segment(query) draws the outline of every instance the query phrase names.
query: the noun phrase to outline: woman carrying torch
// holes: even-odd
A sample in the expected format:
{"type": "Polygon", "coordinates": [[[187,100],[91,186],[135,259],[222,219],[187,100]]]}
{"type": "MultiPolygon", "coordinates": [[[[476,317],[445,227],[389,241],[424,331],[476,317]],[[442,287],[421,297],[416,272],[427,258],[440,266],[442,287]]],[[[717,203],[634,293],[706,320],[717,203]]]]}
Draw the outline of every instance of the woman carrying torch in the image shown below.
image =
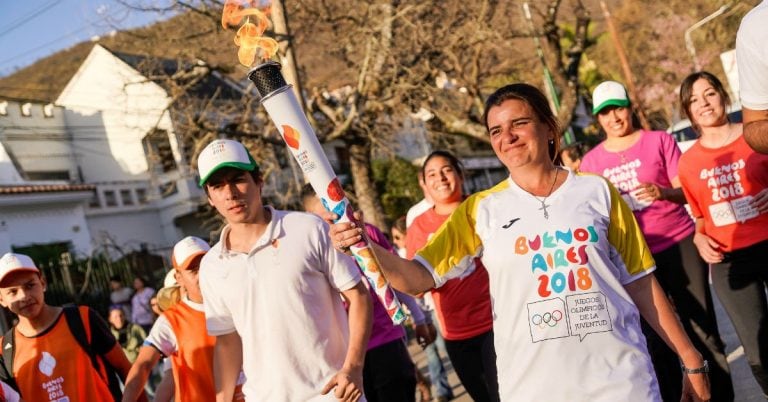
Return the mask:
{"type": "MultiPolygon", "coordinates": [[[[685,372],[683,390],[685,400],[703,401],[710,399],[706,363],[688,338],[653,275],[655,264],[631,211],[611,184],[599,176],[572,173],[553,164],[561,131],[543,93],[528,84],[512,84],[499,89],[487,99],[485,120],[494,152],[511,173],[508,179],[488,190],[466,198],[411,262],[372,246],[394,288],[416,295],[464,274],[475,258],[479,258],[488,271],[493,308],[500,397],[504,401],[563,400],[618,401],[660,401],[659,389],[640,327],[640,313],[680,357],[685,372]]],[[[336,223],[329,232],[334,244],[341,250],[360,240],[361,230],[357,223],[336,223]]]]}

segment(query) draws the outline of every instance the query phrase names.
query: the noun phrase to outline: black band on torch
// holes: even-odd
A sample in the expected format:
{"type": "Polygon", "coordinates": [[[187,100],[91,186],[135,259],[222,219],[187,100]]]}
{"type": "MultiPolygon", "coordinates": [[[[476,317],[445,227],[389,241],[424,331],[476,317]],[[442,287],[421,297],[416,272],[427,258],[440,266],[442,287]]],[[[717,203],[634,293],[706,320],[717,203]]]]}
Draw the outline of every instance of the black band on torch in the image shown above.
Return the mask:
{"type": "Polygon", "coordinates": [[[270,61],[259,65],[250,70],[247,78],[253,82],[262,99],[283,88],[287,87],[288,85],[280,71],[281,66],[278,62],[270,61]]]}

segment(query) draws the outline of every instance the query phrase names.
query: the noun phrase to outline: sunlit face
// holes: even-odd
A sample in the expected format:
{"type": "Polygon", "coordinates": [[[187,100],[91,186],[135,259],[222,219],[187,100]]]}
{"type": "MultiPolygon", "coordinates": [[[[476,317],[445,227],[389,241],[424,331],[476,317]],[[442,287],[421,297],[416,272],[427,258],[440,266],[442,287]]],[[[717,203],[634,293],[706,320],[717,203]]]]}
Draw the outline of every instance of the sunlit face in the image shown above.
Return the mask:
{"type": "Polygon", "coordinates": [[[427,191],[435,204],[450,203],[461,201],[463,180],[460,173],[451,163],[448,159],[441,156],[434,156],[426,164],[424,168],[424,179],[426,191],[427,191]]]}
{"type": "Polygon", "coordinates": [[[26,318],[34,318],[38,316],[45,305],[44,298],[45,286],[45,282],[39,274],[35,272],[25,271],[19,271],[7,275],[3,280],[0,290],[0,305],[7,308],[13,313],[26,318]]]}
{"type": "Polygon", "coordinates": [[[229,224],[246,223],[253,223],[262,211],[261,192],[262,182],[255,182],[250,172],[232,168],[225,168],[214,173],[206,183],[209,204],[215,208],[229,224]]]}
{"type": "Polygon", "coordinates": [[[598,121],[600,125],[606,133],[608,138],[616,138],[625,136],[631,134],[634,130],[632,122],[632,116],[631,109],[627,107],[617,106],[607,106],[601,110],[597,115],[598,121]]]}
{"type": "Polygon", "coordinates": [[[535,162],[539,163],[549,160],[548,141],[553,140],[555,135],[550,127],[545,123],[539,120],[531,108],[526,102],[515,99],[509,99],[499,105],[491,107],[487,115],[487,122],[492,147],[498,158],[509,170],[535,162]]]}
{"type": "Polygon", "coordinates": [[[202,296],[199,284],[199,263],[199,259],[194,263],[194,265],[191,269],[177,270],[176,273],[176,279],[179,284],[187,293],[187,297],[193,301],[198,302],[202,301],[202,296]]]}
{"type": "Polygon", "coordinates": [[[113,308],[115,309],[110,310],[108,318],[109,323],[115,328],[120,329],[124,327],[126,323],[126,319],[125,314],[123,310],[118,308],[113,308]]]}
{"type": "Polygon", "coordinates": [[[723,125],[727,122],[727,116],[723,99],[710,82],[702,77],[693,83],[690,100],[689,111],[694,123],[700,127],[715,127],[723,125]]]}

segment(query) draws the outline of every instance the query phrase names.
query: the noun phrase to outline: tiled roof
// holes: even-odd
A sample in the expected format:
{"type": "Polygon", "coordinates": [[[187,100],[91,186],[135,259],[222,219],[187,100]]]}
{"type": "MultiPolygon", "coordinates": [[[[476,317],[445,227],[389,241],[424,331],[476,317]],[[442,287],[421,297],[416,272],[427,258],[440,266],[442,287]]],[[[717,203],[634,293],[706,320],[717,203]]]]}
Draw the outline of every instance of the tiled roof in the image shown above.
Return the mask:
{"type": "Polygon", "coordinates": [[[15,194],[41,193],[60,192],[93,191],[96,187],[95,185],[85,184],[29,184],[7,185],[0,185],[0,195],[15,194]]]}

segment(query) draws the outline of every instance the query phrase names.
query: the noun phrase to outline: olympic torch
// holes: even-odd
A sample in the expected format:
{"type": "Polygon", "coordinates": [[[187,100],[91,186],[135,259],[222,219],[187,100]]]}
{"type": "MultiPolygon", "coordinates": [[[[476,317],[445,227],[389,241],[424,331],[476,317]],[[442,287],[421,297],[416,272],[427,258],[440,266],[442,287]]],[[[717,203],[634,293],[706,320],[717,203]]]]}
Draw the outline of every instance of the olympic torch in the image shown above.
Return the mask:
{"type": "MultiPolygon", "coordinates": [[[[272,61],[267,61],[249,70],[248,77],[254,84],[262,98],[261,102],[280,133],[287,146],[326,209],[339,216],[338,222],[355,221],[350,204],[314,132],[289,84],[285,80],[280,70],[280,64],[272,61]]],[[[222,22],[225,27],[238,23],[243,16],[252,16],[257,18],[258,24],[253,24],[248,20],[239,28],[235,43],[240,47],[239,56],[241,64],[250,66],[259,53],[266,60],[277,52],[276,42],[271,38],[261,37],[267,25],[266,16],[268,12],[245,8],[241,1],[226,2],[222,22]]],[[[376,258],[370,247],[369,240],[363,231],[363,239],[350,248],[355,259],[395,324],[401,324],[405,319],[405,315],[396,296],[385,277],[376,258]]]]}

